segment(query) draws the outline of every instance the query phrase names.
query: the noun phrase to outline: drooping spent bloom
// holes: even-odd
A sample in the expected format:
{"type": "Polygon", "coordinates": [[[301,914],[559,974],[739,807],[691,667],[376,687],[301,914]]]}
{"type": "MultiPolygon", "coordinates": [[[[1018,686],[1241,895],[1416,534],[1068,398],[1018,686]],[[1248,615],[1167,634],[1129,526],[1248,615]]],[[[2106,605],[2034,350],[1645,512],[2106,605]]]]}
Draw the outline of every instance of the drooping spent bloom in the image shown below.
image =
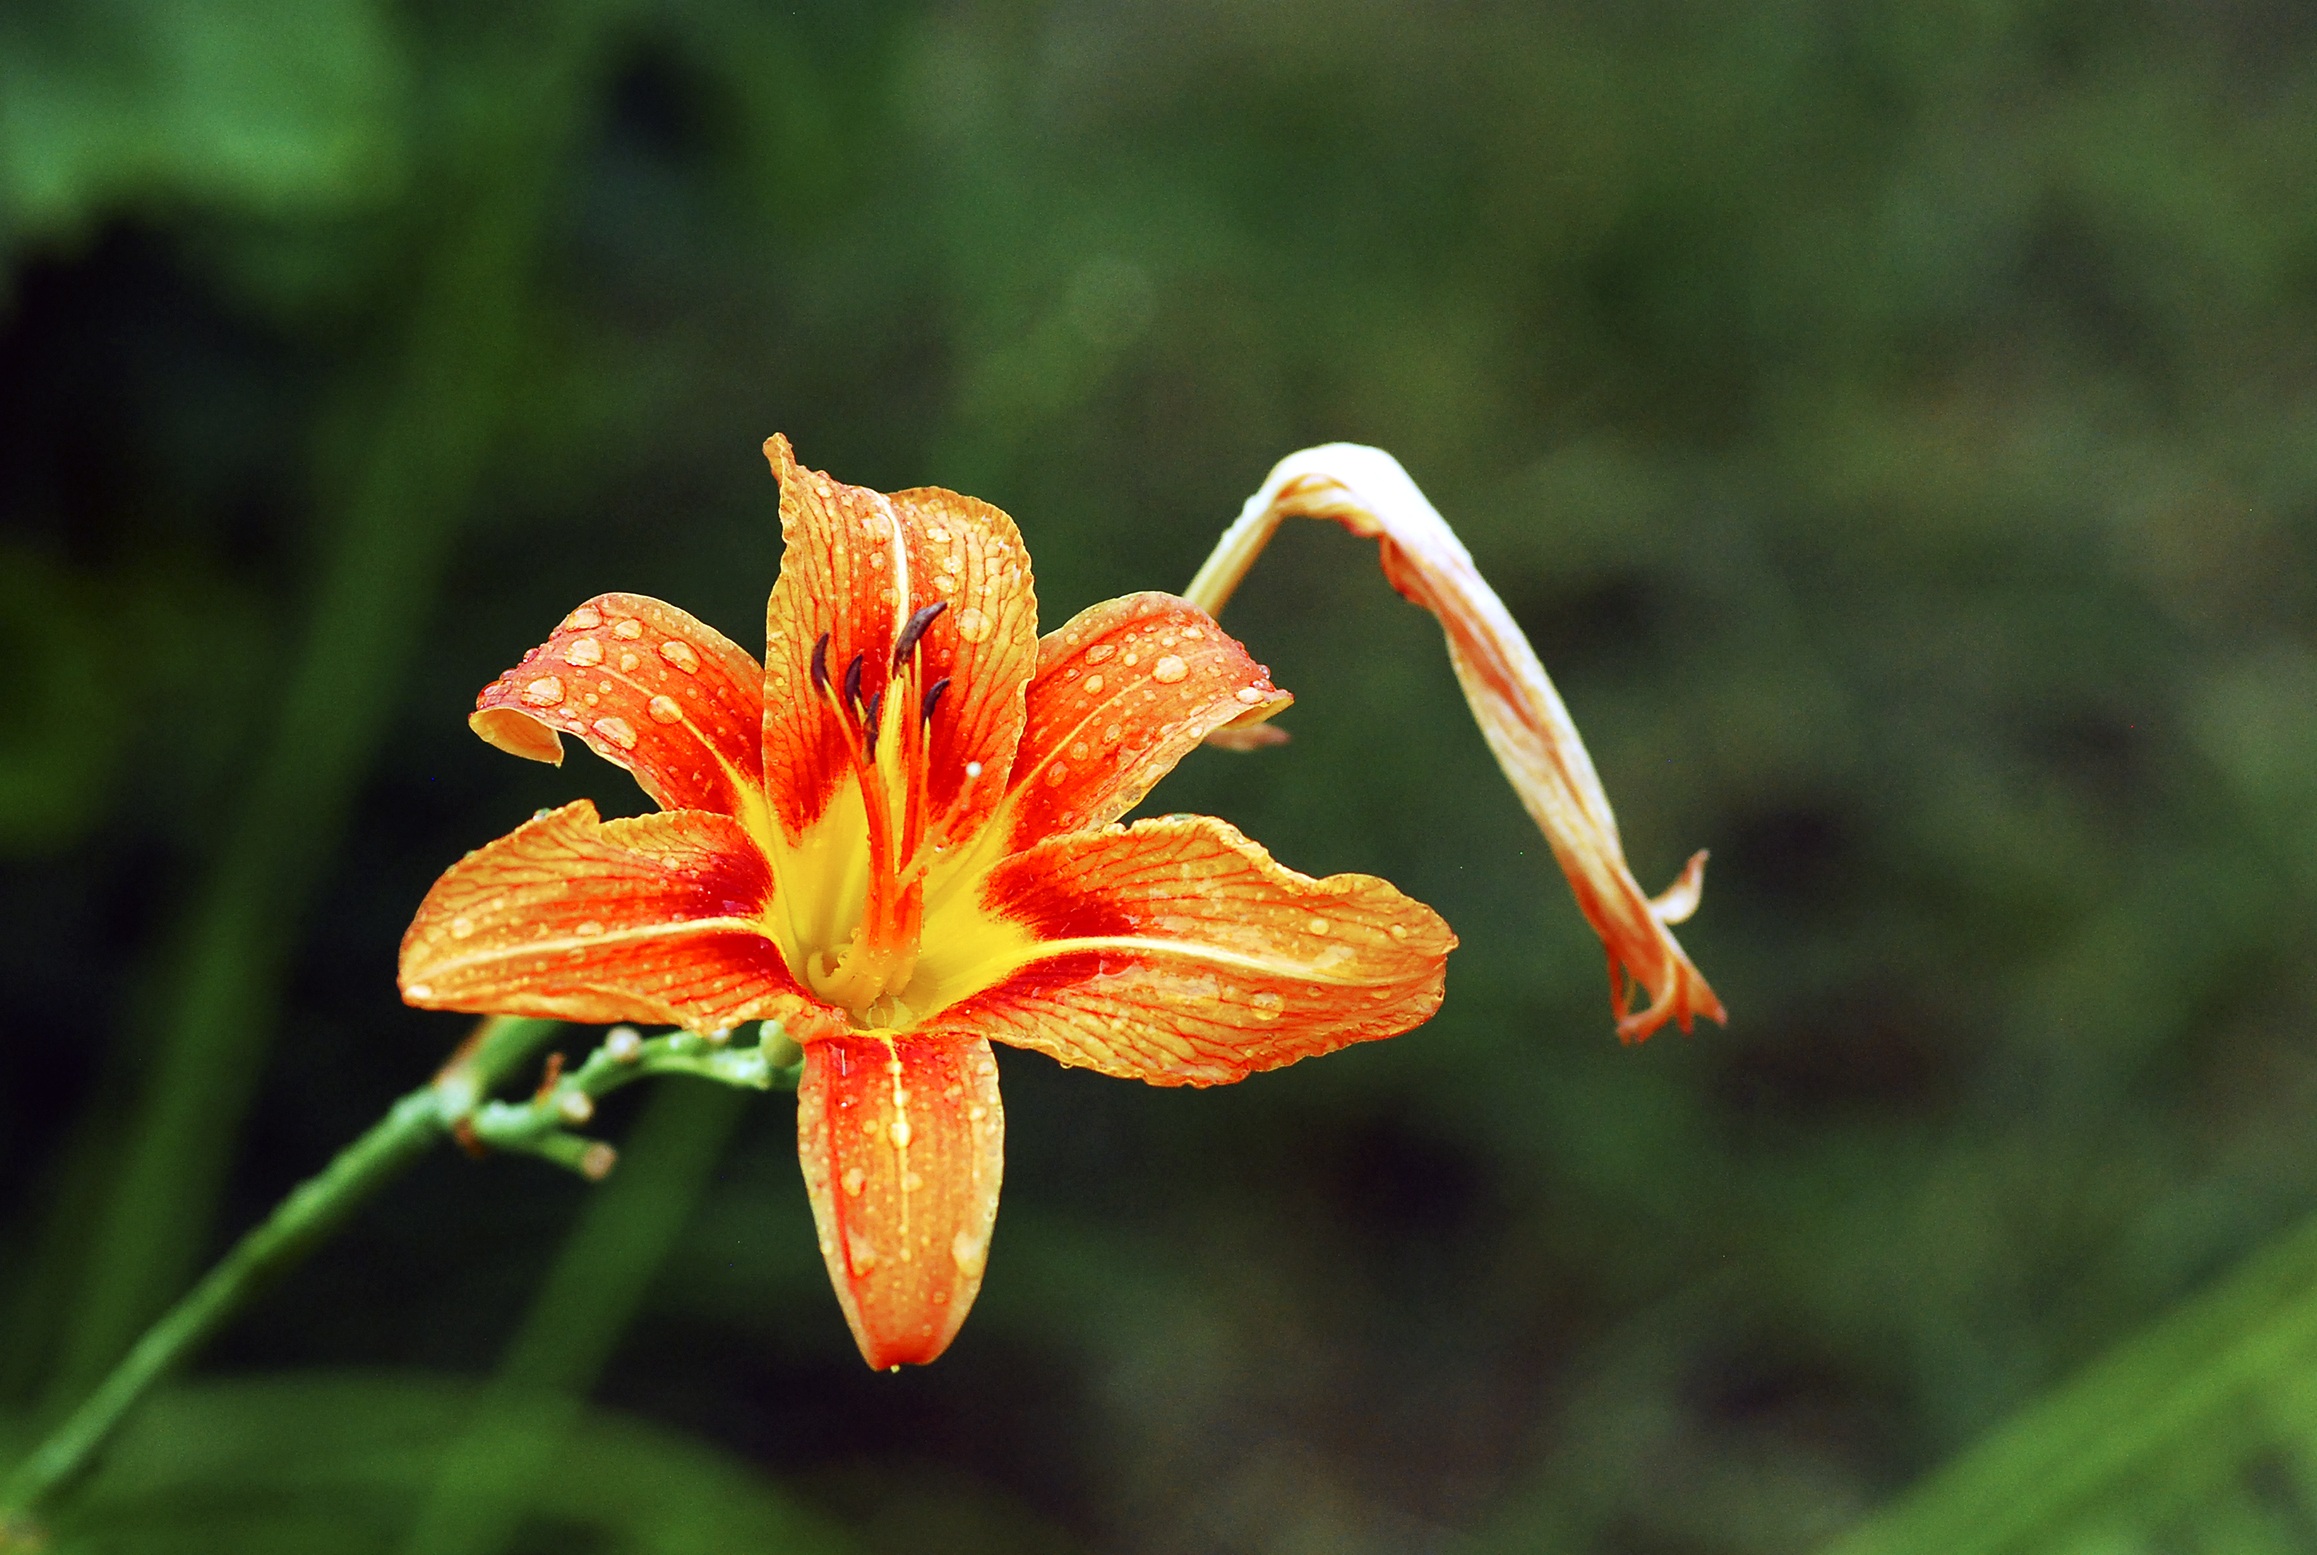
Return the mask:
{"type": "MultiPolygon", "coordinates": [[[[1279,461],[1185,592],[1199,606],[1217,615],[1285,517],[1303,516],[1334,521],[1355,535],[1376,540],[1385,577],[1399,593],[1435,615],[1446,635],[1452,665],[1492,754],[1556,856],[1583,914],[1605,946],[1618,1033],[1627,1042],[1643,1041],[1670,1019],[1686,1032],[1698,1015],[1726,1023],[1725,1008],[1671,931],[1694,912],[1701,898],[1706,852],[1695,852],[1672,885],[1654,899],[1645,895],[1626,861],[1614,814],[1577,729],[1528,640],[1441,515],[1389,452],[1363,445],[1336,443],[1305,449],[1279,461]],[[1649,996],[1641,1010],[1632,1008],[1636,991],[1649,996]]],[[[1216,732],[1211,741],[1243,747],[1264,743],[1269,727],[1249,719],[1216,732]]]]}
{"type": "Polygon", "coordinates": [[[996,1213],[1003,1127],[993,1040],[1150,1084],[1216,1084],[1421,1024],[1438,1007],[1452,935],[1435,913],[1375,877],[1295,874],[1220,819],[1177,816],[1118,824],[1159,778],[1210,733],[1267,717],[1290,700],[1207,613],[1177,597],[1147,592],[1098,604],[1040,638],[1029,561],[1011,519],[991,505],[938,488],[878,494],[800,467],[778,436],[765,444],[779,487],[784,554],[768,607],[765,663],[675,607],[626,593],[593,598],[478,698],[475,732],[511,754],[559,763],[565,733],[633,773],[661,811],[606,823],[585,799],[543,814],[455,864],[430,891],[403,941],[402,994],[420,1007],[709,1029],[776,1018],[806,1053],[798,1100],[800,1156],[825,1260],[862,1355],[876,1368],[932,1360],[949,1344],[979,1288],[996,1213]]]}

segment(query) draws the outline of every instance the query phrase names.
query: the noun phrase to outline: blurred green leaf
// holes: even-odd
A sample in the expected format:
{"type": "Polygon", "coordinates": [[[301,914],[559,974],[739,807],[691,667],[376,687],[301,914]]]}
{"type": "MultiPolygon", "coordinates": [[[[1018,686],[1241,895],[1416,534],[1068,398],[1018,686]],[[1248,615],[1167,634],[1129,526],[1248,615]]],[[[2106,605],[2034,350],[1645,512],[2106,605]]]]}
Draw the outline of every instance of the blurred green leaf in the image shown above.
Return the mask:
{"type": "Polygon", "coordinates": [[[12,0],[0,8],[0,245],[70,229],[106,208],[123,204],[223,204],[276,214],[374,203],[392,192],[404,170],[405,67],[387,10],[375,0],[12,0]]]}
{"type": "MultiPolygon", "coordinates": [[[[474,1403],[476,1390],[462,1383],[413,1375],[310,1376],[201,1386],[158,1397],[53,1530],[59,1554],[180,1555],[197,1551],[383,1552],[396,1548],[474,1403]]],[[[632,1552],[636,1555],[731,1555],[738,1551],[839,1555],[851,1547],[838,1531],[741,1463],[668,1430],[603,1410],[568,1411],[558,1400],[543,1400],[538,1418],[548,1440],[537,1477],[520,1489],[527,1548],[632,1552]]],[[[529,1418],[517,1409],[508,1415],[509,1429],[521,1432],[529,1418]]]]}

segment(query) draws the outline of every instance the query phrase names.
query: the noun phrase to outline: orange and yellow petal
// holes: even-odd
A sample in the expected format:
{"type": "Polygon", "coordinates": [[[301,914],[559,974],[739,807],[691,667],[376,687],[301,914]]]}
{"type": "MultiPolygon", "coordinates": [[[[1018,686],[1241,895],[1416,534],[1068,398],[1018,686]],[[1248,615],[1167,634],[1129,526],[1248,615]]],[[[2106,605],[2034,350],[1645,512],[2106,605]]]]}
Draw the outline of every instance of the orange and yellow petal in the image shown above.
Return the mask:
{"type": "Polygon", "coordinates": [[[1033,941],[1010,968],[990,968],[991,985],[933,1016],[923,1030],[974,1034],[1047,1053],[1065,1063],[1159,1084],[1219,1084],[1357,1042],[1397,1035],[1429,1019],[1442,998],[1445,958],[1456,938],[1436,914],[1380,879],[1356,874],[1314,879],[1285,868],[1228,824],[1208,817],[1169,817],[1109,831],[1060,836],[999,863],[984,891],[985,906],[1033,941]]]}
{"type": "Polygon", "coordinates": [[[798,464],[785,438],[775,436],[764,447],[779,483],[784,559],[768,605],[763,750],[772,807],[793,842],[823,814],[851,767],[846,740],[812,676],[815,646],[827,634],[826,667],[838,683],[857,654],[863,659],[863,697],[887,688],[896,638],[913,613],[938,602],[945,608],[924,632],[914,694],[920,704],[937,681],[949,680],[932,720],[925,775],[934,834],[962,838],[997,802],[1021,731],[1023,689],[1036,664],[1036,609],[1029,559],[1010,517],[987,503],[935,488],[887,494],[845,484],[798,464]]]}
{"type": "Polygon", "coordinates": [[[1024,733],[1011,776],[1005,824],[1010,848],[1022,849],[1052,835],[1104,826],[1126,813],[1188,752],[1214,731],[1250,715],[1267,716],[1292,700],[1204,611],[1174,596],[1154,592],[1125,596],[1090,607],[1041,641],[1038,674],[1030,685],[1024,733]]]}
{"type": "Polygon", "coordinates": [[[848,1323],[868,1364],[878,1369],[931,1362],[947,1348],[979,1291],[997,1209],[1003,1160],[1003,1119],[996,1064],[987,1042],[977,1038],[857,1032],[809,1042],[797,1098],[800,1158],[826,1264],[848,1323]]]}
{"type": "Polygon", "coordinates": [[[736,817],[761,784],[762,671],[748,652],[680,609],[648,597],[613,593],[592,599],[569,614],[550,637],[480,694],[470,724],[485,741],[518,756],[560,764],[560,734],[573,734],[606,759],[633,772],[650,797],[667,810],[704,810],[736,817]]]}
{"type": "Polygon", "coordinates": [[[420,1007],[558,1018],[587,1023],[634,1021],[710,1029],[756,1018],[783,1018],[794,1035],[807,1038],[831,1020],[826,1011],[800,993],[776,945],[762,930],[773,892],[764,859],[738,822],[704,811],[677,811],[604,822],[583,799],[535,818],[446,870],[425,898],[402,943],[399,979],[405,1001],[420,1007]]]}

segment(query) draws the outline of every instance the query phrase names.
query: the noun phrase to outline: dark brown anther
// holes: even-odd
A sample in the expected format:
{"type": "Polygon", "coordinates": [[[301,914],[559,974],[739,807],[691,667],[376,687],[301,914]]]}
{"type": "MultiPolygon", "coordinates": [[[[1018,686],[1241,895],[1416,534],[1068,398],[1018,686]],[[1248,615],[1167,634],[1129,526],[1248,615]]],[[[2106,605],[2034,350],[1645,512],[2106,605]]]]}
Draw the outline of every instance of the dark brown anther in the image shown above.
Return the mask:
{"type": "Polygon", "coordinates": [[[899,674],[933,620],[947,608],[947,601],[936,601],[917,610],[909,619],[897,637],[893,657],[894,673],[899,674]]]}
{"type": "Polygon", "coordinates": [[[858,711],[862,706],[861,685],[865,654],[856,653],[845,672],[843,683],[844,704],[858,711]]]}
{"type": "Polygon", "coordinates": [[[944,676],[937,680],[924,694],[921,709],[921,721],[930,725],[936,709],[951,684],[951,677],[944,676]]]}
{"type": "Polygon", "coordinates": [[[831,639],[829,634],[825,632],[819,636],[814,647],[811,660],[811,675],[816,691],[825,697],[829,692],[828,656],[831,639]]]}
{"type": "Polygon", "coordinates": [[[866,704],[863,717],[865,753],[873,761],[881,720],[881,711],[886,692],[879,690],[866,704]]]}

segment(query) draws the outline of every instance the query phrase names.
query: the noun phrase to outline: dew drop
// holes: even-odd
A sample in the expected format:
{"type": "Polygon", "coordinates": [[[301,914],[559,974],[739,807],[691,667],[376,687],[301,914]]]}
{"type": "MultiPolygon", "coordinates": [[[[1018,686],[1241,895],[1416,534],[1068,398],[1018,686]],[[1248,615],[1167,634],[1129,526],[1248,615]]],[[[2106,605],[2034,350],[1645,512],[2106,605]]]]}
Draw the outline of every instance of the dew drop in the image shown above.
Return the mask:
{"type": "Polygon", "coordinates": [[[1310,933],[1316,936],[1323,936],[1329,933],[1330,926],[1329,921],[1322,917],[1313,917],[1308,921],[1307,928],[1310,933]]]}
{"type": "Polygon", "coordinates": [[[1084,689],[1091,693],[1099,693],[1104,689],[1105,679],[1100,673],[1087,676],[1084,689]]]}
{"type": "Polygon", "coordinates": [[[573,629],[591,630],[600,626],[603,619],[599,611],[591,605],[583,605],[571,613],[564,622],[565,627],[573,629]]]}
{"type": "Polygon", "coordinates": [[[874,1245],[866,1237],[856,1236],[848,1238],[848,1262],[851,1272],[856,1275],[867,1275],[878,1263],[878,1254],[874,1245]]]}
{"type": "Polygon", "coordinates": [[[1132,667],[1139,663],[1139,655],[1131,650],[1123,655],[1122,662],[1125,666],[1132,667]]]}
{"type": "Polygon", "coordinates": [[[1089,648],[1084,657],[1088,663],[1098,664],[1106,661],[1115,655],[1116,649],[1114,644],[1104,643],[1089,648]]]}
{"type": "Polygon", "coordinates": [[[1160,657],[1154,665],[1151,672],[1153,679],[1163,684],[1172,684],[1184,680],[1188,673],[1188,667],[1182,658],[1171,654],[1160,657]]]}
{"type": "Polygon", "coordinates": [[[623,672],[631,672],[637,668],[641,662],[639,656],[631,651],[623,651],[619,657],[618,668],[623,672]]]}
{"type": "Polygon", "coordinates": [[[449,932],[453,938],[462,940],[470,937],[475,931],[475,926],[471,918],[464,916],[457,916],[452,919],[449,926],[449,932]]]}
{"type": "Polygon", "coordinates": [[[576,926],[575,933],[582,938],[600,936],[604,931],[604,925],[599,921],[590,919],[582,922],[576,926]]]}
{"type": "Polygon", "coordinates": [[[564,688],[561,680],[553,675],[533,679],[522,691],[523,701],[542,706],[551,706],[561,702],[564,696],[564,688]]]}
{"type": "Polygon", "coordinates": [[[1058,762],[1049,767],[1045,775],[1045,782],[1051,786],[1058,786],[1066,781],[1068,777],[1068,770],[1066,764],[1058,762]]]}
{"type": "Polygon", "coordinates": [[[896,1146],[905,1148],[911,1141],[913,1130],[907,1119],[896,1117],[890,1125],[889,1132],[893,1142],[896,1146]]]}
{"type": "Polygon", "coordinates": [[[859,1165],[854,1165],[846,1170],[842,1179],[843,1188],[848,1195],[859,1196],[863,1190],[867,1174],[865,1168],[859,1165]]]}
{"type": "Polygon", "coordinates": [[[1258,687],[1250,686],[1240,690],[1236,695],[1238,701],[1251,706],[1264,701],[1264,694],[1258,687]]]}
{"type": "Polygon", "coordinates": [[[1108,742],[1114,742],[1118,740],[1123,732],[1119,724],[1114,723],[1107,726],[1104,731],[1104,739],[1108,742]]]}
{"type": "Polygon", "coordinates": [[[1269,1020],[1277,1018],[1282,1010],[1284,1001],[1277,993],[1266,990],[1255,993],[1251,998],[1250,1003],[1258,1018],[1269,1020]]]}
{"type": "Polygon", "coordinates": [[[1389,924],[1388,930],[1389,936],[1395,940],[1405,940],[1408,932],[1404,924],[1397,923],[1389,924]]]}
{"type": "Polygon", "coordinates": [[[593,730],[606,740],[624,750],[633,750],[637,743],[637,735],[632,726],[623,719],[616,717],[606,717],[595,720],[592,725],[593,730]]]}
{"type": "Polygon", "coordinates": [[[613,635],[622,639],[633,640],[640,638],[643,632],[643,622],[634,618],[625,618],[615,623],[612,628],[613,635]]]}
{"type": "Polygon", "coordinates": [[[983,773],[983,764],[977,761],[968,761],[965,766],[965,774],[970,779],[978,779],[983,773]]]}
{"type": "Polygon", "coordinates": [[[1090,747],[1085,741],[1079,741],[1072,744],[1069,751],[1070,757],[1074,760],[1084,761],[1090,753],[1090,747]]]}
{"type": "Polygon", "coordinates": [[[654,720],[661,723],[674,723],[680,721],[683,715],[681,706],[672,698],[663,694],[652,697],[647,705],[648,714],[654,720]]]}
{"type": "Polygon", "coordinates": [[[566,646],[563,656],[565,662],[573,666],[588,667],[600,664],[603,658],[603,649],[600,642],[590,637],[583,637],[574,640],[566,646]]]}
{"type": "Polygon", "coordinates": [[[957,634],[967,642],[978,643],[987,639],[994,627],[988,616],[977,607],[968,606],[959,613],[956,624],[957,634]]]}
{"type": "Polygon", "coordinates": [[[928,528],[926,532],[929,539],[936,544],[947,544],[951,538],[950,532],[944,527],[936,525],[928,528]]]}
{"type": "Polygon", "coordinates": [[[423,983],[413,983],[406,986],[404,991],[407,998],[423,1000],[434,996],[430,985],[423,983]]]}
{"type": "Polygon", "coordinates": [[[961,1273],[969,1279],[979,1279],[986,1266],[987,1243],[984,1239],[964,1230],[954,1236],[951,1246],[952,1259],[961,1273]]]}
{"type": "Polygon", "coordinates": [[[661,656],[678,669],[687,674],[697,673],[700,666],[700,657],[690,644],[679,639],[672,639],[661,643],[660,650],[661,656]]]}
{"type": "Polygon", "coordinates": [[[977,1122],[983,1121],[987,1116],[988,1110],[985,1105],[978,1103],[968,1105],[967,1114],[970,1121],[977,1122]]]}

